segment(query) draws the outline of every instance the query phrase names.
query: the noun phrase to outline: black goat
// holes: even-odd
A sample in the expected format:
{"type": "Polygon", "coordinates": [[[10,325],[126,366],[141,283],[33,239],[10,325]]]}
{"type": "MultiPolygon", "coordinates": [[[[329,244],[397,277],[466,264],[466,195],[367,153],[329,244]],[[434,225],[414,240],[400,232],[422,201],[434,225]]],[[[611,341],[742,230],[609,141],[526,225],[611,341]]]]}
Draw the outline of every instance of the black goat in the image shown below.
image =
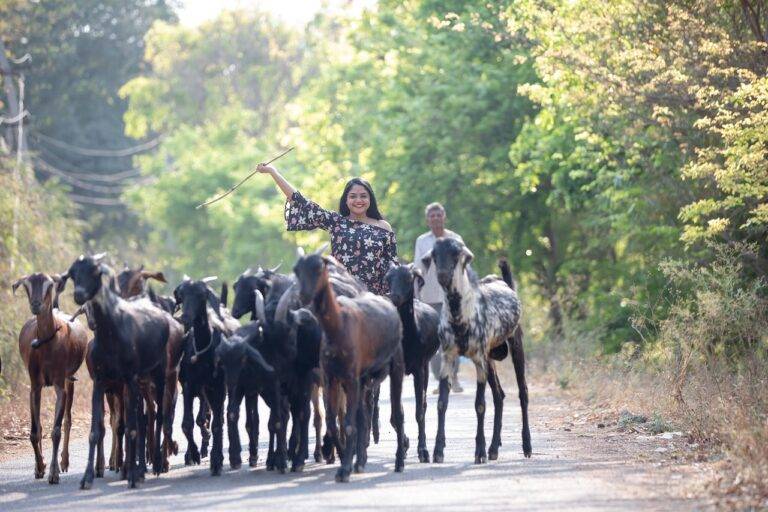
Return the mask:
{"type": "Polygon", "coordinates": [[[216,346],[221,342],[222,334],[231,334],[240,324],[227,314],[223,313],[220,300],[207,283],[215,278],[194,281],[185,275],[184,281],[174,289],[175,300],[182,311],[181,320],[188,335],[181,364],[180,379],[182,384],[184,399],[184,415],[182,423],[182,429],[188,442],[185,464],[200,464],[200,455],[193,434],[193,401],[196,396],[200,399],[202,409],[204,400],[210,407],[212,414],[212,433],[213,441],[211,450],[210,465],[212,475],[217,476],[221,474],[223,462],[223,414],[226,391],[223,375],[216,371],[214,357],[216,346]]]}
{"type": "Polygon", "coordinates": [[[126,390],[126,424],[127,428],[125,472],[129,487],[134,488],[146,471],[145,454],[146,424],[143,420],[143,411],[140,389],[141,381],[150,382],[155,386],[158,409],[155,428],[154,473],[160,474],[162,466],[160,438],[161,432],[170,428],[164,421],[162,402],[165,388],[168,339],[174,335],[180,335],[181,328],[170,315],[151,304],[148,300],[126,301],[116,293],[113,270],[101,262],[103,255],[93,256],[80,256],[63,276],[74,281],[74,300],[79,306],[90,300],[96,329],[91,358],[93,363],[94,383],[92,401],[92,419],[88,462],[81,484],[82,489],[91,488],[94,476],[94,454],[97,442],[104,436],[103,418],[104,382],[119,376],[126,390]]]}
{"type": "Polygon", "coordinates": [[[389,298],[397,308],[403,327],[403,336],[402,340],[406,374],[413,375],[416,409],[416,419],[418,426],[418,454],[420,462],[429,462],[429,453],[427,449],[425,427],[426,397],[429,375],[428,366],[432,356],[436,353],[439,343],[438,331],[439,317],[436,311],[430,306],[414,298],[414,285],[423,287],[424,281],[420,271],[412,265],[392,265],[385,277],[389,285],[389,298]]]}
{"type": "Polygon", "coordinates": [[[442,462],[445,443],[445,415],[450,391],[449,370],[460,355],[465,355],[475,363],[477,375],[477,387],[475,403],[477,423],[475,463],[485,463],[487,458],[496,460],[501,442],[500,433],[504,394],[495,368],[494,358],[501,359],[510,350],[517,378],[522,415],[522,444],[525,457],[530,457],[532,452],[528,418],[528,395],[524,372],[525,364],[520,326],[521,304],[514,287],[506,261],[501,261],[500,266],[508,282],[491,275],[479,280],[469,265],[474,256],[462,242],[448,238],[438,238],[430,252],[421,259],[425,268],[435,263],[439,283],[445,292],[439,328],[443,356],[438,407],[438,429],[433,457],[433,462],[442,462]],[[493,435],[487,456],[484,433],[485,389],[486,381],[490,382],[494,405],[494,424],[493,435]]]}

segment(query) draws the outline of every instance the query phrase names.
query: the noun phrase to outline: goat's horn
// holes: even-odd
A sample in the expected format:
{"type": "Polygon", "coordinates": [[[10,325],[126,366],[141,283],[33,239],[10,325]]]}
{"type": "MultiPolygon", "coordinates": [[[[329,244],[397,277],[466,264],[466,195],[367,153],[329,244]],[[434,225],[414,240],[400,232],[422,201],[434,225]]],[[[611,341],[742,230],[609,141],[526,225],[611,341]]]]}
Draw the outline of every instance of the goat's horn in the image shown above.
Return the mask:
{"type": "Polygon", "coordinates": [[[201,279],[202,282],[207,284],[208,283],[216,280],[219,278],[216,276],[208,276],[201,279]]]}
{"type": "Polygon", "coordinates": [[[298,246],[296,251],[297,257],[298,258],[302,258],[305,256],[305,252],[303,248],[304,247],[298,246]]]}
{"type": "Polygon", "coordinates": [[[243,273],[242,275],[246,277],[250,276],[254,273],[253,272],[252,268],[248,267],[243,273]]]}
{"type": "Polygon", "coordinates": [[[321,255],[325,252],[329,245],[329,244],[330,243],[326,242],[318,249],[313,253],[316,255],[321,255]]]}
{"type": "Polygon", "coordinates": [[[185,274],[184,273],[182,280],[185,281],[191,281],[191,277],[189,275],[185,274]]]}
{"type": "Polygon", "coordinates": [[[283,262],[281,261],[278,265],[271,269],[269,270],[273,273],[277,272],[278,269],[282,266],[283,262]]]}
{"type": "Polygon", "coordinates": [[[255,305],[256,315],[257,319],[263,323],[266,323],[265,307],[264,303],[264,299],[262,293],[258,289],[254,291],[255,297],[255,305]]]}
{"type": "Polygon", "coordinates": [[[103,253],[99,253],[93,256],[93,260],[98,263],[105,258],[107,254],[106,252],[101,252],[103,253]]]}

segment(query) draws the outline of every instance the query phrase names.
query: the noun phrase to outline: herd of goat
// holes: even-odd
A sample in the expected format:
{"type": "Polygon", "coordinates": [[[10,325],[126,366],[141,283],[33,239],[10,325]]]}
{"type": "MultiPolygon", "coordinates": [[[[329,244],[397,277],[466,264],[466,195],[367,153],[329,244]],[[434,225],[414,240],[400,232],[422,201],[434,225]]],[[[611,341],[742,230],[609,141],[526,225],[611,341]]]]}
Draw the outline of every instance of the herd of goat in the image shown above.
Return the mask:
{"type": "Polygon", "coordinates": [[[42,387],[54,386],[56,398],[49,483],[59,483],[59,473],[69,470],[68,449],[75,376],[84,359],[93,384],[88,462],[79,487],[91,488],[94,477],[103,477],[106,468],[119,472],[132,488],[145,477],[148,460],[155,476],[169,470],[168,457],[179,450],[172,433],[178,387],[181,383],[183,403],[182,431],[187,440],[185,465],[198,464],[209,455],[211,475],[220,475],[223,465],[223,433],[226,413],[230,468],[237,469],[242,465],[238,421],[244,398],[250,467],[257,464],[259,427],[258,397],[269,406],[267,470],[301,471],[309,455],[309,422],[314,405],[315,461],[333,463],[339,455],[338,482],[348,481],[351,473],[364,470],[370,438],[379,442],[378,396],[380,383],[389,377],[392,424],[397,436],[395,471],[403,471],[408,444],[401,398],[404,374],[414,377],[419,462],[430,462],[424,431],[429,360],[442,345],[444,370],[439,383],[438,428],[432,461],[443,462],[445,418],[451,382],[447,370],[460,355],[470,358],[477,368],[477,427],[475,464],[498,457],[504,394],[494,364],[510,355],[516,372],[522,416],[523,455],[531,457],[519,300],[506,260],[499,263],[503,276],[478,279],[469,265],[473,254],[459,241],[441,238],[421,262],[428,268],[433,264],[446,297],[440,314],[414,297],[414,288],[424,283],[420,271],[413,265],[392,265],[387,275],[388,297],[373,295],[322,249],[308,255],[300,250],[291,275],[278,273],[278,268],[247,270],[235,280],[233,308],[228,309],[226,283],[218,296],[209,284],[214,278],[194,280],[186,276],[170,297],[158,295],[147,284],[148,279],[166,282],[162,273],[126,267],[119,275],[103,262],[104,255],[81,255],[64,274],[28,274],[12,285],[26,290],[32,315],[19,334],[19,348],[30,377],[31,442],[35,453],[35,478],[44,478],[40,405],[42,387]],[[490,383],[494,405],[493,436],[487,454],[484,434],[485,384],[490,383]],[[69,316],[58,309],[58,298],[71,280],[78,311],[69,316]],[[107,467],[103,445],[105,397],[110,414],[112,445],[107,467]],[[193,433],[196,423],[203,439],[198,449],[193,433]],[[325,435],[322,431],[321,395],[325,406],[325,435]],[[63,429],[64,441],[59,465],[58,453],[63,429]],[[200,402],[197,417],[193,413],[194,398],[200,402]],[[243,325],[237,319],[250,314],[250,322],[243,325]],[[89,329],[75,318],[84,314],[89,329]]]}

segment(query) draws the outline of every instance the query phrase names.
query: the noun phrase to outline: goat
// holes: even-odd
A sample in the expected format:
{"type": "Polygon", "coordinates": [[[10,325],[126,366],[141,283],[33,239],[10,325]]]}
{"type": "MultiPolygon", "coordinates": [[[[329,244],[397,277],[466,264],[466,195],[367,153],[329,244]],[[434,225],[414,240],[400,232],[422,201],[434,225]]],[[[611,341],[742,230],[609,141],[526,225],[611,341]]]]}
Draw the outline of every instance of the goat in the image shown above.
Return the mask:
{"type": "Polygon", "coordinates": [[[71,408],[73,403],[75,374],[84,360],[88,341],[86,329],[78,322],[68,322],[66,317],[53,307],[58,295],[66,282],[59,276],[37,273],[19,278],[12,286],[13,292],[23,285],[28,297],[31,313],[36,316],[26,321],[18,337],[19,349],[30,378],[30,414],[31,420],[30,439],[35,455],[35,478],[44,478],[45,466],[42,453],[42,426],[40,422],[40,406],[42,387],[54,386],[56,394],[55,416],[52,437],[53,444],[49,483],[58,485],[60,472],[67,472],[69,465],[69,441],[71,425],[71,408]],[[64,439],[60,465],[58,461],[58,454],[63,422],[64,439]]]}
{"type": "MultiPolygon", "coordinates": [[[[311,306],[325,333],[321,346],[321,365],[328,385],[341,384],[346,394],[347,412],[345,419],[346,445],[343,449],[338,441],[338,434],[335,422],[329,422],[333,437],[342,456],[342,464],[334,477],[337,482],[349,482],[353,458],[357,455],[354,470],[361,473],[367,461],[368,433],[370,426],[368,395],[372,389],[388,375],[390,379],[391,403],[392,410],[391,423],[397,434],[397,446],[394,471],[403,472],[407,447],[401,398],[404,367],[401,339],[402,327],[396,308],[386,299],[364,291],[353,297],[337,297],[329,279],[329,266],[336,265],[335,259],[321,255],[321,249],[308,256],[300,257],[294,266],[301,303],[311,306]]],[[[334,403],[325,413],[331,418],[335,417],[334,403]]]]}
{"type": "MultiPolygon", "coordinates": [[[[293,461],[292,468],[295,471],[303,467],[303,462],[308,456],[308,441],[303,438],[304,424],[309,421],[309,412],[305,412],[305,398],[311,400],[315,410],[314,423],[316,442],[314,456],[316,463],[322,459],[322,419],[319,403],[319,379],[314,371],[319,365],[319,344],[321,332],[315,319],[308,320],[294,329],[284,330],[286,319],[291,320],[291,316],[281,318],[280,323],[275,323],[275,315],[279,303],[285,292],[294,285],[294,277],[276,273],[280,265],[272,269],[264,270],[260,268],[255,272],[249,269],[239,276],[234,285],[236,294],[232,312],[237,319],[250,311],[252,321],[257,318],[256,292],[267,299],[262,314],[262,324],[269,327],[269,333],[277,335],[282,332],[297,339],[285,341],[297,345],[298,349],[293,375],[297,378],[290,378],[289,400],[294,418],[288,452],[293,461]],[[301,457],[297,456],[296,449],[301,445],[307,452],[301,457]]],[[[271,449],[268,456],[268,467],[273,454],[271,449]]],[[[270,448],[274,445],[270,436],[270,448]]],[[[246,429],[250,429],[247,422],[246,429]]]]}
{"type": "MultiPolygon", "coordinates": [[[[195,282],[186,275],[183,281],[174,291],[174,296],[182,311],[181,320],[188,335],[181,366],[180,380],[183,388],[184,402],[184,415],[182,423],[182,429],[188,441],[185,464],[200,464],[200,454],[193,438],[193,399],[199,396],[202,408],[203,400],[210,406],[212,414],[212,434],[213,440],[210,459],[211,475],[216,476],[221,474],[223,459],[223,412],[226,390],[223,376],[216,371],[214,357],[215,348],[221,341],[222,333],[230,335],[240,324],[226,312],[222,312],[221,300],[206,283],[216,278],[206,278],[195,282]]],[[[230,459],[230,464],[237,462],[230,459]]]]}
{"type": "Polygon", "coordinates": [[[426,397],[429,375],[429,362],[437,350],[439,343],[438,331],[439,317],[437,313],[431,306],[414,298],[414,282],[418,286],[423,286],[424,280],[419,269],[412,265],[396,265],[392,263],[385,277],[389,286],[389,298],[397,308],[403,327],[403,336],[402,340],[406,374],[413,375],[416,409],[416,419],[418,427],[418,454],[420,462],[429,462],[429,453],[427,448],[425,431],[426,397]]]}
{"type": "MultiPolygon", "coordinates": [[[[117,283],[120,296],[127,300],[137,300],[141,298],[147,298],[156,306],[171,314],[175,313],[175,299],[157,295],[147,284],[147,279],[154,279],[163,283],[167,282],[162,272],[145,270],[143,265],[136,269],[132,269],[126,265],[117,276],[117,283]]],[[[168,471],[169,464],[168,459],[169,453],[178,451],[177,445],[172,438],[172,428],[175,411],[177,385],[179,369],[184,342],[183,337],[175,335],[169,338],[166,374],[165,396],[161,397],[164,409],[164,414],[170,427],[166,433],[166,438],[163,444],[163,472],[168,471]]],[[[156,415],[153,395],[155,391],[150,384],[141,386],[141,392],[147,406],[147,422],[150,427],[147,432],[147,456],[150,460],[154,460],[154,434],[151,428],[156,415]]],[[[111,391],[106,389],[107,400],[110,404],[110,414],[112,419],[112,413],[120,414],[121,397],[116,394],[117,390],[113,386],[111,391]]],[[[207,408],[201,408],[198,421],[205,439],[206,425],[205,419],[209,421],[210,414],[207,408]]],[[[115,434],[114,425],[116,421],[111,421],[113,428],[113,437],[115,434]]],[[[117,418],[118,429],[122,418],[117,418]]],[[[113,440],[113,449],[117,447],[113,440]]],[[[110,456],[110,460],[118,458],[110,456]]]]}
{"type": "MultiPolygon", "coordinates": [[[[532,452],[528,419],[528,397],[524,371],[525,362],[519,321],[521,316],[521,304],[511,279],[507,282],[492,275],[479,280],[469,265],[474,256],[462,242],[448,238],[438,238],[433,247],[421,260],[426,269],[434,262],[438,280],[445,293],[438,331],[442,346],[442,359],[438,406],[438,429],[433,456],[433,462],[443,462],[445,442],[445,419],[450,389],[449,370],[461,354],[469,357],[475,364],[477,375],[477,387],[475,405],[477,420],[475,463],[480,464],[498,457],[504,394],[491,356],[502,357],[507,353],[502,347],[506,344],[511,352],[517,379],[522,415],[522,440],[524,456],[529,458],[532,452]],[[492,440],[487,455],[484,432],[485,390],[486,381],[490,382],[494,405],[494,427],[492,440]]],[[[511,276],[506,264],[505,260],[500,265],[505,276],[511,276]]]]}
{"type": "MultiPolygon", "coordinates": [[[[103,438],[103,407],[105,382],[114,378],[123,382],[126,399],[125,409],[127,432],[124,471],[129,487],[134,489],[146,470],[145,457],[146,425],[144,418],[140,388],[142,382],[150,382],[155,386],[158,403],[164,396],[169,338],[181,335],[181,327],[168,313],[159,309],[147,300],[126,301],[118,295],[113,270],[101,262],[105,254],[94,256],[80,256],[62,277],[73,280],[75,302],[80,305],[90,302],[96,327],[91,356],[93,364],[94,379],[92,401],[92,415],[88,462],[80,485],[81,489],[91,488],[94,476],[94,452],[98,441],[103,438]]],[[[162,430],[170,430],[163,413],[162,402],[158,404],[155,428],[153,471],[158,476],[162,468],[160,439],[162,430]]]]}

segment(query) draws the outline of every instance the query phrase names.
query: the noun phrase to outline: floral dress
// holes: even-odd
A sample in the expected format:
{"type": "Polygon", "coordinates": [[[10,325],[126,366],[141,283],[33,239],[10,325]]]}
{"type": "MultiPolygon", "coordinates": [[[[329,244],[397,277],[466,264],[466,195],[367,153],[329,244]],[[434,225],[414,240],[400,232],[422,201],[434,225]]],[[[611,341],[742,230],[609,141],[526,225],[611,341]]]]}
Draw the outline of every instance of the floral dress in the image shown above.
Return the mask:
{"type": "Polygon", "coordinates": [[[331,254],[342,263],[351,274],[362,281],[370,292],[381,295],[388,292],[388,287],[384,277],[389,268],[390,262],[396,262],[397,250],[395,233],[388,229],[347,218],[336,212],[325,210],[317,204],[304,198],[297,190],[285,206],[285,218],[288,231],[309,230],[320,228],[329,232],[331,236],[331,254]]]}

